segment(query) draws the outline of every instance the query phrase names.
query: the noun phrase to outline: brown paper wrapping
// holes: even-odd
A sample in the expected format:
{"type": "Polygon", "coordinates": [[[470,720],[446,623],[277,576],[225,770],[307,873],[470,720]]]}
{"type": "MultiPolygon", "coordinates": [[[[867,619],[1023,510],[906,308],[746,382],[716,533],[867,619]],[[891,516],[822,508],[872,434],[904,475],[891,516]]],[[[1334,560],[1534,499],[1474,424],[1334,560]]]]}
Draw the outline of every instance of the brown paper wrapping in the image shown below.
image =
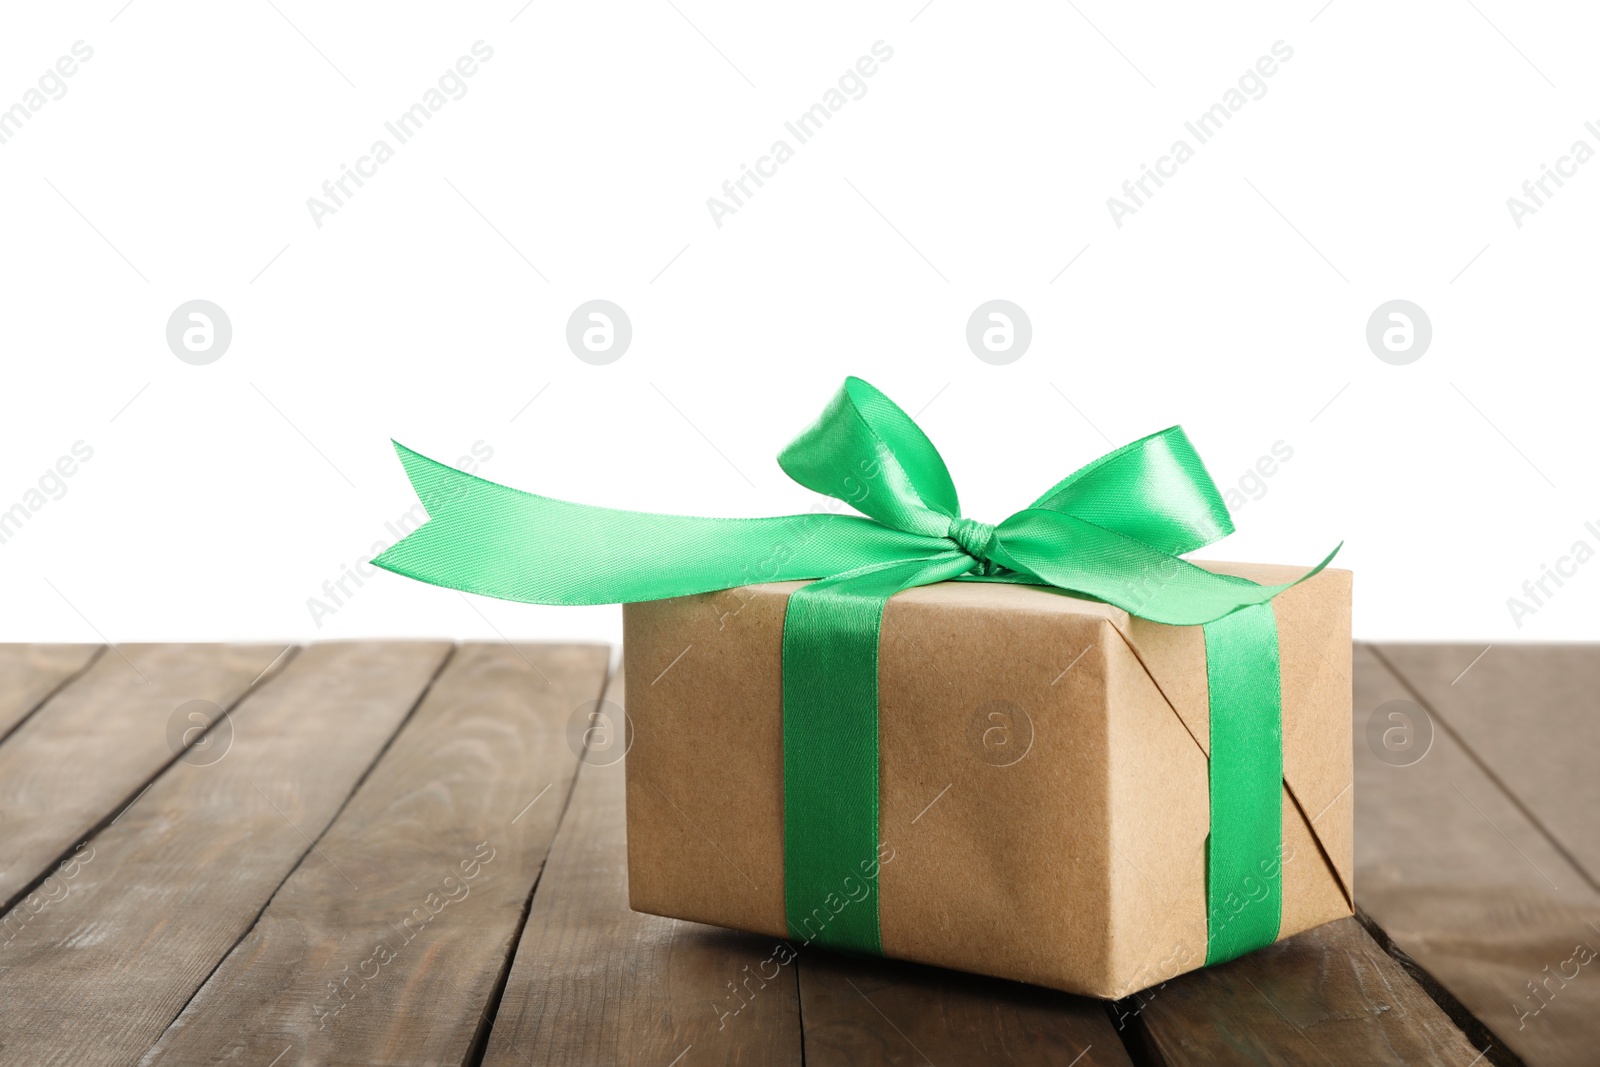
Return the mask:
{"type": "MultiPolygon", "coordinates": [[[[880,838],[887,856],[878,877],[884,955],[1109,998],[1127,995],[1204,964],[1206,942],[1204,848],[1208,825],[1208,697],[1202,629],[1151,624],[1109,605],[1027,586],[954,581],[905,591],[887,604],[880,643],[880,838]]],[[[781,641],[786,597],[803,583],[789,582],[626,606],[624,650],[633,741],[626,760],[630,901],[635,910],[787,938],[783,884],[781,641]]],[[[1283,694],[1285,765],[1282,938],[1352,913],[1351,573],[1329,569],[1276,598],[1283,694]]],[[[1203,563],[1209,569],[1271,584],[1291,580],[1303,569],[1259,564],[1203,563]]]]}

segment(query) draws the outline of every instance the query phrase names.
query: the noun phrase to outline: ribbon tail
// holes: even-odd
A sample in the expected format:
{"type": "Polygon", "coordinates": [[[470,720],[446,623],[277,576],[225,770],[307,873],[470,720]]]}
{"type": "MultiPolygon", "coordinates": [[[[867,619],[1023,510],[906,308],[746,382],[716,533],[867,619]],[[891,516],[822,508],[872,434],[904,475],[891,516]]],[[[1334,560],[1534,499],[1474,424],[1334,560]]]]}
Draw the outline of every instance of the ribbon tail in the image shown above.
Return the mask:
{"type": "Polygon", "coordinates": [[[1141,541],[1069,515],[1041,509],[1028,509],[1009,517],[998,528],[997,559],[1005,566],[1034,576],[1043,583],[1105,601],[1142,618],[1167,625],[1200,625],[1213,622],[1241,609],[1265,603],[1323,570],[1334,558],[1342,545],[1294,582],[1263,586],[1243,578],[1213,573],[1141,541]]]}
{"type": "Polygon", "coordinates": [[[575,503],[527,493],[478,478],[396,444],[396,450],[430,519],[373,560],[378,567],[435,585],[527,603],[565,605],[629,603],[721,590],[746,584],[817,577],[891,561],[925,557],[950,546],[944,539],[903,532],[862,517],[823,513],[760,518],[710,518],[618,510],[575,503]]]}

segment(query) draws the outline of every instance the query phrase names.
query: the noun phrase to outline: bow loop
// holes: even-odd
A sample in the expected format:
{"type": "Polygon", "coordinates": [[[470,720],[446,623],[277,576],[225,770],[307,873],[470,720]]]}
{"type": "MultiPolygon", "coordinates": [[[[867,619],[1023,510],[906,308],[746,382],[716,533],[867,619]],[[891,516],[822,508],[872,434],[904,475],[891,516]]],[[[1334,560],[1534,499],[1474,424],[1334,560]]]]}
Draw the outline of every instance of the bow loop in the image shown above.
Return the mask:
{"type": "Polygon", "coordinates": [[[845,501],[864,514],[898,530],[934,537],[944,537],[949,521],[960,514],[957,492],[941,455],[920,427],[887,396],[860,378],[849,377],[815,422],[787,445],[777,458],[781,467],[792,479],[815,491],[845,501]]]}
{"type": "Polygon", "coordinates": [[[1182,555],[1219,541],[1234,530],[1226,504],[1197,452],[1181,427],[1174,426],[1109,452],[1062,479],[1030,507],[1067,514],[1151,546],[1167,554],[1182,555]]]}

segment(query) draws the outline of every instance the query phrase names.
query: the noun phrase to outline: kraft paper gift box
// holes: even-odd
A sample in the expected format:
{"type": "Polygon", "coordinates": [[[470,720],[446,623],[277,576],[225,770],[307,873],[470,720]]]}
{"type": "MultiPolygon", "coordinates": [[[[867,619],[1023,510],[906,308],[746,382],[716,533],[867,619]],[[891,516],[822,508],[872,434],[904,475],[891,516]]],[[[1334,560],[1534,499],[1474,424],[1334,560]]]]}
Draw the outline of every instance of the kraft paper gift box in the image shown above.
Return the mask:
{"type": "MultiPolygon", "coordinates": [[[[1153,624],[1108,604],[1041,587],[946,581],[896,594],[882,622],[879,670],[880,860],[877,877],[883,955],[1108,998],[1121,997],[1205,964],[1207,943],[1208,683],[1202,627],[1153,624]]],[[[635,910],[768,935],[805,951],[786,925],[781,644],[787,598],[802,582],[780,582],[625,606],[625,658],[633,739],[626,761],[630,899],[635,910]]],[[[1351,573],[1329,569],[1276,597],[1283,719],[1282,865],[1262,876],[1282,879],[1281,939],[1352,913],[1351,573]]],[[[1303,567],[1204,562],[1207,569],[1274,585],[1300,577],[1303,567]]],[[[861,906],[844,892],[829,907],[861,906]]]]}
{"type": "Polygon", "coordinates": [[[395,445],[429,520],[373,561],[376,565],[435,585],[532,604],[625,604],[626,658],[635,681],[634,744],[627,763],[631,894],[635,908],[858,952],[877,953],[1113,997],[1350,913],[1349,574],[1280,568],[1217,564],[1213,573],[1181,559],[1233,532],[1225,501],[1181,427],[1173,426],[1102,454],[996,525],[965,517],[944,460],[914,420],[871,384],[852,376],[778,458],[797,483],[859,511],[732,519],[625,511],[549,498],[482,480],[395,445]]]}

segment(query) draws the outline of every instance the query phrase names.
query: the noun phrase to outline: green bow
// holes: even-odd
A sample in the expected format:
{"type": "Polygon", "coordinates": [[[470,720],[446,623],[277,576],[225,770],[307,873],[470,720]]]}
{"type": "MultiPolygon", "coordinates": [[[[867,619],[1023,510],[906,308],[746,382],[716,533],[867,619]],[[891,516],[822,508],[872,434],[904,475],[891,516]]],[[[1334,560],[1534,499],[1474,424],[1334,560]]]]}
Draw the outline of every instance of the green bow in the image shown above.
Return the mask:
{"type": "MultiPolygon", "coordinates": [[[[1221,495],[1180,427],[1173,427],[1108,453],[1059,482],[1029,506],[994,526],[961,517],[956,490],[939,452],[912,419],[875,387],[849,377],[819,418],[780,453],[779,464],[797,483],[851,505],[867,518],[829,513],[746,519],[695,517],[614,510],[536,496],[480,479],[395,445],[430,520],[372,561],[387,570],[445,587],[527,603],[576,605],[648,601],[771,581],[817,579],[789,596],[783,638],[785,900],[793,935],[846,950],[880,953],[878,899],[842,910],[814,937],[802,923],[878,852],[878,638],[884,606],[897,591],[953,579],[1043,584],[1104,601],[1156,623],[1205,626],[1211,709],[1211,829],[1207,850],[1208,963],[1231,958],[1277,939],[1282,889],[1269,878],[1264,897],[1252,890],[1281,848],[1281,723],[1276,628],[1268,601],[1296,583],[1268,586],[1204,570],[1179,558],[1233,532],[1221,495]]],[[[1338,548],[1303,577],[1308,579],[1331,561],[1338,548]]]]}

